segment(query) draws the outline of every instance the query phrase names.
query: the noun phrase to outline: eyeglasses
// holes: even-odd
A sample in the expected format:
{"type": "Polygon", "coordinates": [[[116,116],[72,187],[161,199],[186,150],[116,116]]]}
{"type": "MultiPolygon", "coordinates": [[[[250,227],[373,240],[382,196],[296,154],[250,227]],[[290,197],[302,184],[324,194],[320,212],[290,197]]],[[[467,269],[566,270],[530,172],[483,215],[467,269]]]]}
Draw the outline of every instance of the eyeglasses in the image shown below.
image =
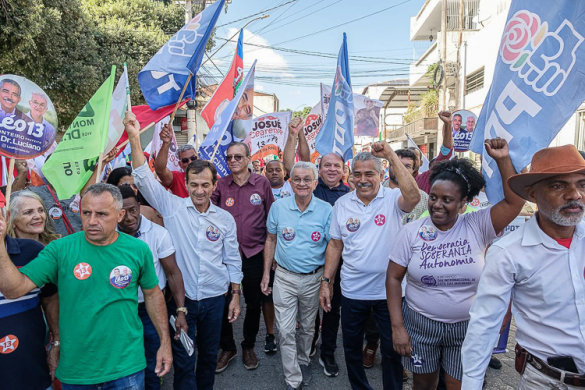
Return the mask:
{"type": "Polygon", "coordinates": [[[294,184],[299,185],[303,183],[310,184],[315,180],[311,178],[295,178],[291,180],[294,184]]]}
{"type": "Polygon", "coordinates": [[[137,189],[137,186],[135,184],[127,182],[120,184],[120,187],[125,186],[129,186],[134,189],[137,189]]]}
{"type": "Polygon", "coordinates": [[[233,160],[238,161],[238,162],[242,160],[244,156],[242,155],[227,155],[226,158],[227,161],[233,160]]]}
{"type": "Polygon", "coordinates": [[[192,156],[188,158],[185,157],[181,159],[181,162],[185,164],[189,162],[189,161],[193,162],[191,161],[196,161],[198,158],[196,156],[192,156]]]}

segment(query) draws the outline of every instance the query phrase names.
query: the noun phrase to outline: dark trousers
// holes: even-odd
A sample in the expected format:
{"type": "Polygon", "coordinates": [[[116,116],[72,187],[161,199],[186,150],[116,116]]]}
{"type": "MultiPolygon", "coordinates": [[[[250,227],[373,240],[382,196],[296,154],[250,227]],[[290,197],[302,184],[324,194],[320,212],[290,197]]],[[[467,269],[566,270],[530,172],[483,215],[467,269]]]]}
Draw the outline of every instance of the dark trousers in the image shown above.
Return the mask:
{"type": "Polygon", "coordinates": [[[143,303],[138,305],[138,313],[143,325],[144,341],[145,354],[147,363],[147,366],[145,370],[145,390],[159,390],[161,387],[161,378],[158,377],[155,372],[156,364],[156,357],[160,344],[160,339],[156,330],[147,312],[145,304],[143,303]]]}
{"type": "MultiPolygon", "coordinates": [[[[217,364],[217,357],[220,335],[220,330],[225,300],[224,295],[216,297],[203,299],[198,301],[192,300],[185,297],[185,307],[189,310],[186,319],[189,327],[188,336],[195,341],[197,347],[193,355],[189,356],[180,340],[171,339],[173,352],[174,382],[174,390],[204,390],[213,389],[215,377],[215,371],[217,364]]],[[[169,314],[176,315],[176,304],[173,299],[168,304],[169,314]]],[[[175,335],[171,327],[171,336],[175,335]]]]}
{"type": "Polygon", "coordinates": [[[373,346],[377,346],[379,341],[379,333],[377,327],[374,313],[371,311],[366,322],[365,331],[365,338],[368,345],[373,346]]]}
{"type": "Polygon", "coordinates": [[[381,343],[383,378],[383,388],[389,390],[403,389],[401,356],[393,348],[391,322],[386,300],[355,300],[342,296],[341,320],[344,350],[348,376],[352,389],[357,390],[373,390],[368,382],[363,364],[363,348],[364,330],[369,313],[373,310],[380,335],[381,343]]]}
{"type": "MultiPolygon", "coordinates": [[[[267,301],[272,301],[272,294],[268,297],[262,293],[260,286],[263,274],[263,250],[261,252],[247,259],[242,253],[242,269],[243,275],[242,286],[242,290],[246,307],[246,312],[243,327],[243,333],[244,339],[241,344],[243,350],[253,349],[259,329],[261,316],[262,302],[267,301]]],[[[231,288],[225,299],[224,315],[222,321],[220,348],[224,351],[237,351],[235,343],[232,324],[227,320],[229,302],[231,301],[231,288]]]]}
{"type": "Polygon", "coordinates": [[[340,269],[343,261],[341,259],[337,272],[335,280],[333,284],[333,296],[331,300],[331,311],[323,313],[322,325],[318,310],[315,323],[315,330],[313,344],[314,344],[319,336],[319,328],[321,325],[321,346],[320,348],[322,357],[328,356],[333,358],[336,348],[336,344],[340,321],[341,291],[340,269]]]}

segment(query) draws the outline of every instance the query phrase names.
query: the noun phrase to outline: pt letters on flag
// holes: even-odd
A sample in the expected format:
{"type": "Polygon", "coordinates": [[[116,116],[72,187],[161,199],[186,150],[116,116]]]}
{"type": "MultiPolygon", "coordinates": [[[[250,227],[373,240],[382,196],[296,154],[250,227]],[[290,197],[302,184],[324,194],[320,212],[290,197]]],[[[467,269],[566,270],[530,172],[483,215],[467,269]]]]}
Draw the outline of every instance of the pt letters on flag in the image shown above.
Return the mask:
{"type": "Polygon", "coordinates": [[[568,0],[551,2],[522,0],[515,0],[511,5],[499,50],[492,84],[482,109],[470,147],[472,151],[483,154],[482,171],[487,182],[486,191],[490,204],[495,204],[504,198],[500,175],[495,161],[487,155],[483,143],[485,139],[500,137],[507,140],[514,167],[518,173],[530,163],[532,157],[538,150],[547,147],[585,98],[585,75],[582,70],[585,64],[585,20],[581,16],[585,11],[585,2],[568,0]]]}

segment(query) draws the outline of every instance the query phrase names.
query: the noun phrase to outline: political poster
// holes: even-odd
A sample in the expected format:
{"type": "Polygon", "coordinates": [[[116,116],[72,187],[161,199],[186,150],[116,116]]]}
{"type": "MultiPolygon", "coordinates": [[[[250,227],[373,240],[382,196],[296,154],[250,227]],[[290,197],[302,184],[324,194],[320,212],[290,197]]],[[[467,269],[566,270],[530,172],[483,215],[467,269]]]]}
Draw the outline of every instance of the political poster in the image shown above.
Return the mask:
{"type": "Polygon", "coordinates": [[[32,159],[41,155],[51,147],[55,139],[58,126],[57,114],[49,97],[38,85],[23,77],[15,75],[0,75],[0,154],[9,157],[20,159],[32,159]]]}
{"type": "MultiPolygon", "coordinates": [[[[162,146],[162,142],[160,138],[160,133],[164,125],[169,124],[170,116],[166,116],[166,117],[156,123],[155,128],[153,135],[152,142],[149,144],[150,148],[147,152],[149,153],[153,160],[157,157],[160,150],[162,146]]],[[[178,147],[175,136],[175,132],[171,128],[172,140],[168,151],[167,168],[171,171],[175,171],[180,172],[181,170],[178,159],[177,154],[178,147]]]]}
{"type": "Polygon", "coordinates": [[[315,163],[320,154],[316,151],[315,144],[316,137],[319,132],[321,128],[323,123],[322,110],[322,106],[321,101],[313,107],[308,115],[305,119],[304,127],[303,128],[304,134],[308,144],[310,152],[310,156],[311,162],[315,163]]]}
{"type": "Polygon", "coordinates": [[[250,147],[252,157],[252,161],[265,158],[270,155],[276,155],[282,162],[284,148],[288,135],[288,128],[292,115],[291,111],[267,114],[249,121],[248,125],[250,129],[249,133],[250,147]]]}
{"type": "Polygon", "coordinates": [[[454,147],[455,152],[465,152],[469,151],[469,145],[470,145],[477,120],[477,116],[472,112],[465,110],[458,110],[453,113],[452,118],[452,128],[454,147]]]}

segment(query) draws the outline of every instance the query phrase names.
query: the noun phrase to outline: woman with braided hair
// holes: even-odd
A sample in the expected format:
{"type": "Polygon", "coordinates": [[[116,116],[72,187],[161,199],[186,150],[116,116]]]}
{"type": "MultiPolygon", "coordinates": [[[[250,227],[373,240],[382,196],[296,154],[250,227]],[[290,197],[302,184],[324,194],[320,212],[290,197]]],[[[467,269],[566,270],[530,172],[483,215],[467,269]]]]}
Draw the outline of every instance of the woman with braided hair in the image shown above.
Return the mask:
{"type": "Polygon", "coordinates": [[[469,214],[459,214],[459,210],[476,196],[485,184],[483,177],[468,159],[447,160],[433,166],[430,176],[431,188],[428,201],[429,216],[405,225],[399,233],[389,263],[386,282],[387,297],[393,330],[394,349],[403,356],[403,366],[413,373],[414,388],[418,390],[436,389],[441,365],[445,371],[447,390],[460,389],[462,380],[461,347],[466,334],[470,309],[476,294],[479,278],[483,268],[486,247],[521,211],[525,201],[512,192],[507,185],[507,179],[515,173],[508,151],[508,145],[504,139],[497,138],[485,141],[486,153],[496,161],[502,178],[505,198],[494,206],[469,214]],[[407,284],[404,304],[401,298],[401,282],[408,270],[407,284]]]}

